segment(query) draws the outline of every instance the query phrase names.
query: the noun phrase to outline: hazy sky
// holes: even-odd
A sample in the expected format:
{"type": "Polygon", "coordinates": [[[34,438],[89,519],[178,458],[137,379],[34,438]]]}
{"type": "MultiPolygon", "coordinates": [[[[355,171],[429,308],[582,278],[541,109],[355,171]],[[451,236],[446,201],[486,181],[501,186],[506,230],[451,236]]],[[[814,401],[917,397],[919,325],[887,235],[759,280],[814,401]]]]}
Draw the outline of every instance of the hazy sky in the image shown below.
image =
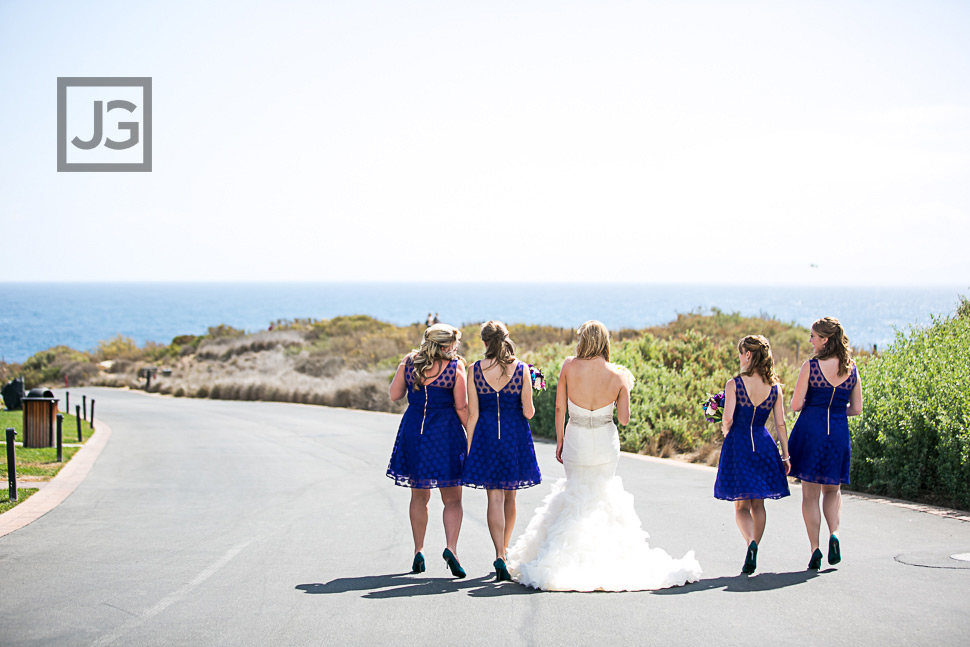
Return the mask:
{"type": "Polygon", "coordinates": [[[0,231],[4,280],[506,280],[970,285],[970,1],[546,1],[158,2],[54,2],[0,0],[0,231]],[[56,77],[148,76],[153,78],[153,171],[149,173],[56,173],[56,77]]]}

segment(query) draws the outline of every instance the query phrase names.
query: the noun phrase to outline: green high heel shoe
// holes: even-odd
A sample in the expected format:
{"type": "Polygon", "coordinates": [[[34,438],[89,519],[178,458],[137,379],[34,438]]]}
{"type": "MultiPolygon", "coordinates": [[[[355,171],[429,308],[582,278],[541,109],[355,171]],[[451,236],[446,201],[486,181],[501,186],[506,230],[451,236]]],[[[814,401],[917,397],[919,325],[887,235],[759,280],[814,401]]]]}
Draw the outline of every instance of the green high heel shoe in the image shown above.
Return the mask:
{"type": "Polygon", "coordinates": [[[749,545],[747,550],[746,557],[742,570],[742,574],[752,574],[755,572],[757,564],[757,558],[758,546],[756,542],[752,540],[749,545]]]}
{"type": "Polygon", "coordinates": [[[496,581],[513,581],[510,574],[503,559],[496,559],[493,563],[496,573],[496,581]]]}
{"type": "Polygon", "coordinates": [[[418,552],[414,557],[411,570],[411,573],[420,573],[426,571],[425,559],[422,553],[418,552]]]}
{"type": "Polygon", "coordinates": [[[823,556],[822,552],[818,549],[815,549],[813,553],[810,561],[808,567],[809,570],[818,570],[820,569],[823,556]]]}
{"type": "Polygon", "coordinates": [[[827,559],[829,564],[833,565],[838,564],[841,560],[840,545],[839,540],[836,535],[831,535],[829,542],[827,559]]]}
{"type": "Polygon", "coordinates": [[[446,562],[448,567],[451,571],[452,575],[457,578],[461,579],[466,577],[466,573],[451,550],[446,548],[443,553],[443,557],[446,562]]]}

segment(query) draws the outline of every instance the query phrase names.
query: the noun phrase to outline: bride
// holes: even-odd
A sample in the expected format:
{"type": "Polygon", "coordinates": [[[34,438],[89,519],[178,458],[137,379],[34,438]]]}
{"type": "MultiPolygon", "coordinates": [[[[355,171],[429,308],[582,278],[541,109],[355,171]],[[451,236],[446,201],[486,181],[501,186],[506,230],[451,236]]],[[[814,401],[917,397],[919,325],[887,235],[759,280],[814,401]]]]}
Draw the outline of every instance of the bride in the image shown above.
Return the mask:
{"type": "Polygon", "coordinates": [[[674,559],[660,548],[651,548],[634,508],[633,497],[623,489],[621,479],[614,475],[619,456],[619,438],[613,419],[614,403],[620,424],[626,425],[630,418],[630,391],[633,379],[628,371],[610,363],[610,344],[608,328],[599,321],[588,321],[578,329],[577,356],[565,360],[558,379],[556,408],[557,460],[564,464],[566,478],[556,482],[523,533],[508,552],[510,571],[517,582],[539,589],[565,591],[623,591],[659,589],[697,581],[702,571],[691,550],[682,559],[674,559]],[[569,423],[564,425],[567,407],[569,423]]]}

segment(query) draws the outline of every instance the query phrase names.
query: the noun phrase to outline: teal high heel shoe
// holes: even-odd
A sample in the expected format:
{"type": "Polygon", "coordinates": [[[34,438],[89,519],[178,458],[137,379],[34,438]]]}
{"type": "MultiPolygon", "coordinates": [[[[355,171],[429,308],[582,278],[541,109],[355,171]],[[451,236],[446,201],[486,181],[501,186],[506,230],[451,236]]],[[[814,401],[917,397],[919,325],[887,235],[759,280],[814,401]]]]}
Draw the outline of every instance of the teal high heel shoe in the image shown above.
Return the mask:
{"type": "Polygon", "coordinates": [[[466,573],[455,556],[450,550],[446,548],[443,553],[443,557],[446,562],[448,567],[451,571],[452,575],[457,578],[461,579],[466,577],[466,573]]]}
{"type": "Polygon", "coordinates": [[[841,561],[840,544],[837,536],[831,535],[829,542],[827,559],[829,564],[833,565],[837,564],[841,561]]]}
{"type": "Polygon", "coordinates": [[[510,574],[503,559],[496,559],[493,563],[496,573],[496,581],[513,581],[510,574]]]}
{"type": "Polygon", "coordinates": [[[810,561],[808,567],[809,570],[818,570],[820,569],[823,556],[821,551],[819,549],[815,549],[813,553],[810,561]]]}
{"type": "Polygon", "coordinates": [[[755,541],[751,541],[748,547],[744,564],[742,569],[742,573],[747,574],[752,574],[755,572],[757,564],[757,558],[758,546],[755,541]]]}
{"type": "Polygon", "coordinates": [[[422,553],[418,552],[414,557],[411,569],[411,573],[420,573],[426,571],[425,559],[422,553]]]}

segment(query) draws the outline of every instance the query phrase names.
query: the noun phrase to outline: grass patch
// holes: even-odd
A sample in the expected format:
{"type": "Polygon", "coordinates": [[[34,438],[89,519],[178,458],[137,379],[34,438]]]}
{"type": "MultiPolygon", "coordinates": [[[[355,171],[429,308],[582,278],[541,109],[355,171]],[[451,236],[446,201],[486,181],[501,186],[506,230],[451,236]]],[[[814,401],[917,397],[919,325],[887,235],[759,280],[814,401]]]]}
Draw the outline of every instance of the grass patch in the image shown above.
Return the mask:
{"type": "Polygon", "coordinates": [[[4,488],[0,493],[0,514],[1,514],[11,509],[17,505],[23,502],[39,490],[36,488],[18,488],[18,497],[17,501],[11,502],[9,498],[9,488],[4,488]]]}
{"type": "MultiPolygon", "coordinates": [[[[23,476],[41,477],[44,481],[53,478],[78,450],[80,447],[62,447],[63,462],[59,463],[56,460],[57,452],[56,447],[44,448],[26,448],[16,445],[15,456],[18,477],[23,476]]],[[[0,471],[0,477],[6,480],[8,473],[5,429],[11,427],[17,430],[16,442],[23,442],[22,411],[0,411],[0,471]]],[[[65,415],[62,428],[63,443],[76,444],[76,417],[72,415],[65,415]]],[[[82,431],[83,441],[86,442],[92,433],[87,423],[82,420],[82,431]]]]}
{"type": "MultiPolygon", "coordinates": [[[[57,463],[56,458],[56,448],[24,448],[19,446],[14,449],[18,478],[24,476],[40,477],[46,480],[54,477],[60,470],[80,448],[76,447],[63,447],[63,462],[57,463]]],[[[8,469],[6,459],[6,443],[0,443],[2,450],[2,456],[0,456],[0,478],[7,479],[8,469]]]]}
{"type": "MultiPolygon", "coordinates": [[[[23,411],[17,411],[1,410],[0,415],[0,444],[6,440],[5,429],[12,427],[17,431],[16,442],[23,442],[23,411]]],[[[77,417],[70,414],[63,414],[62,433],[62,443],[77,443],[77,417]]],[[[82,443],[86,443],[93,432],[89,423],[82,419],[81,423],[82,429],[82,443]]]]}

